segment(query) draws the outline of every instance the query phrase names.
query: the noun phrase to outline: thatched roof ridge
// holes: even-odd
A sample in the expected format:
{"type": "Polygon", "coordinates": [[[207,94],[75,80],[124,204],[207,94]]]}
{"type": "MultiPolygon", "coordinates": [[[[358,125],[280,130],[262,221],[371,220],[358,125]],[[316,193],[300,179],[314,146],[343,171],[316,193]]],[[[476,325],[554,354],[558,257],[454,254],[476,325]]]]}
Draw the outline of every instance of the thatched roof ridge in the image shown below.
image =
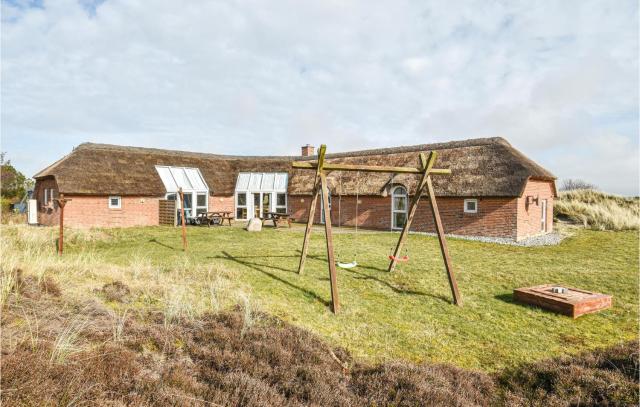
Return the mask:
{"type": "MultiPolygon", "coordinates": [[[[67,194],[114,195],[138,195],[159,196],[164,194],[164,187],[154,167],[160,165],[195,167],[200,169],[207,183],[215,195],[229,195],[233,193],[238,172],[289,172],[289,193],[293,195],[305,195],[310,194],[314,177],[313,171],[291,169],[291,162],[295,160],[314,160],[318,157],[284,156],[237,156],[89,143],[84,143],[75,148],[73,152],[35,175],[36,179],[55,176],[60,191],[67,194]]],[[[439,154],[436,168],[451,168],[452,175],[434,177],[434,186],[439,196],[519,196],[529,178],[555,180],[554,176],[518,151],[502,138],[486,138],[460,141],[327,154],[328,162],[374,165],[419,166],[418,153],[436,150],[439,154]]],[[[418,176],[371,173],[333,172],[328,175],[333,193],[375,195],[382,193],[390,182],[404,185],[412,192],[417,182],[418,176]]]]}

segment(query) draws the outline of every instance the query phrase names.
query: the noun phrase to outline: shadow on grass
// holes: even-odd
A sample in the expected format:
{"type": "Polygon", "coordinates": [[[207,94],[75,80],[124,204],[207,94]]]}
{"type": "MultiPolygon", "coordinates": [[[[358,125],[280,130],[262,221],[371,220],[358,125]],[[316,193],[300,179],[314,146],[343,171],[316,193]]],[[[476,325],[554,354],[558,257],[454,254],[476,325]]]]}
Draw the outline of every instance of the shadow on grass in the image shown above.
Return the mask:
{"type": "Polygon", "coordinates": [[[433,294],[421,291],[402,289],[404,288],[397,287],[387,281],[383,280],[379,278],[361,273],[352,269],[345,269],[344,271],[357,275],[353,279],[364,280],[372,280],[389,288],[395,293],[403,295],[413,295],[430,297],[436,299],[441,300],[448,303],[452,303],[450,299],[442,295],[433,294]]]}
{"type": "Polygon", "coordinates": [[[153,238],[148,241],[150,243],[154,243],[166,248],[176,251],[183,251],[180,249],[178,249],[174,247],[161,242],[154,238],[153,238]]]}
{"type": "Polygon", "coordinates": [[[495,295],[494,298],[507,303],[514,304],[523,305],[519,303],[518,303],[514,300],[513,295],[512,293],[507,293],[503,294],[495,295]]]}
{"type": "MultiPolygon", "coordinates": [[[[331,303],[316,294],[316,293],[307,289],[294,284],[278,276],[263,269],[263,267],[272,268],[279,270],[291,272],[291,270],[269,265],[259,264],[242,260],[242,257],[237,257],[233,256],[226,251],[222,251],[223,256],[215,256],[210,258],[216,258],[230,260],[244,266],[260,272],[273,279],[299,291],[308,296],[313,298],[317,301],[328,307],[331,303]]],[[[290,258],[294,256],[286,256],[290,258]]]]}

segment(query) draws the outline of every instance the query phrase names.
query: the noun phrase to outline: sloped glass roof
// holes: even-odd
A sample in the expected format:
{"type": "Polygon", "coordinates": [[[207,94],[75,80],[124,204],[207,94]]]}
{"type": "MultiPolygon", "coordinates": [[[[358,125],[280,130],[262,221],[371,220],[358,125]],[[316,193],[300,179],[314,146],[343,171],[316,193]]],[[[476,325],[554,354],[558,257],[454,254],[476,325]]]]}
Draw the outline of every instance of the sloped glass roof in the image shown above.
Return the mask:
{"type": "Polygon", "coordinates": [[[198,168],[177,167],[163,166],[155,166],[156,169],[165,187],[167,193],[171,193],[178,192],[181,187],[185,191],[208,191],[208,187],[198,168]]]}
{"type": "Polygon", "coordinates": [[[236,191],[267,192],[287,192],[288,182],[288,173],[258,173],[240,172],[237,178],[236,187],[236,191]]]}

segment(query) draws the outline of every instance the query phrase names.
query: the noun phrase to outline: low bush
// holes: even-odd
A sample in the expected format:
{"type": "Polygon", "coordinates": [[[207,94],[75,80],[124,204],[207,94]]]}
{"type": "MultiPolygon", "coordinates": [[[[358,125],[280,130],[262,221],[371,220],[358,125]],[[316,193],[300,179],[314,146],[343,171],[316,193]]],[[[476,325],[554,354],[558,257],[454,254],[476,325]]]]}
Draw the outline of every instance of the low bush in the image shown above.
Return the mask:
{"type": "Polygon", "coordinates": [[[556,217],[567,219],[580,224],[588,228],[599,230],[636,230],[640,228],[640,198],[635,197],[629,198],[608,194],[593,190],[574,190],[560,193],[554,204],[554,213],[556,217]]]}
{"type": "MultiPolygon", "coordinates": [[[[230,406],[411,406],[423,405],[454,406],[546,405],[557,406],[582,405],[638,405],[638,343],[629,343],[572,357],[544,361],[492,375],[441,364],[391,362],[377,366],[356,363],[344,349],[331,347],[309,332],[289,325],[276,318],[260,314],[253,325],[247,327],[242,305],[233,311],[178,321],[166,327],[163,315],[158,313],[136,318],[123,319],[118,341],[110,340],[109,313],[83,314],[77,311],[55,310],[56,298],[49,297],[41,300],[22,299],[19,308],[65,316],[59,331],[48,333],[42,328],[39,338],[23,341],[10,350],[5,350],[1,362],[1,401],[7,405],[81,405],[194,406],[207,405],[230,406]],[[74,326],[73,349],[59,358],[59,337],[74,326]],[[76,324],[90,317],[91,324],[76,324]]],[[[3,320],[3,328],[16,329],[10,321],[25,315],[10,310],[3,320]]]]}

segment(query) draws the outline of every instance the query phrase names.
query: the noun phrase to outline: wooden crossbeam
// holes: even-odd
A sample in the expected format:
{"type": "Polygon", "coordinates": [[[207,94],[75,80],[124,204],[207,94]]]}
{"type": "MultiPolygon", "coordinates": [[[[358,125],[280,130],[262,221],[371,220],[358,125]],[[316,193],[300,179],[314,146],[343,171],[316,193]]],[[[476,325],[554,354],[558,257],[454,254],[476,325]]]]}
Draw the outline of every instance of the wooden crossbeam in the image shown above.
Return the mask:
{"type": "MultiPolygon", "coordinates": [[[[424,169],[420,168],[403,167],[383,166],[354,165],[350,164],[339,164],[323,163],[322,169],[326,171],[356,171],[371,172],[392,173],[415,174],[423,174],[424,169]]],[[[318,169],[318,162],[301,162],[297,161],[292,163],[292,167],[298,169],[318,169]]],[[[430,174],[447,175],[451,174],[451,169],[431,169],[430,174]]]]}

